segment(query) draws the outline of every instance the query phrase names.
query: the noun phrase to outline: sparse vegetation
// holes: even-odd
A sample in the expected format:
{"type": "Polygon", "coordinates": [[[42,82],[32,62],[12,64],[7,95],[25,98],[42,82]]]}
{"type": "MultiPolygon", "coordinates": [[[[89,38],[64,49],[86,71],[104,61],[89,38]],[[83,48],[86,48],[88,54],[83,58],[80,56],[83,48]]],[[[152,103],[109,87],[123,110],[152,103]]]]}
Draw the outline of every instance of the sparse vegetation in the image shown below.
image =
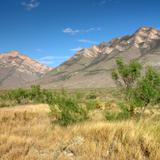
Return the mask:
{"type": "Polygon", "coordinates": [[[50,123],[50,119],[48,115],[50,108],[46,105],[42,105],[27,105],[15,107],[7,108],[1,108],[0,111],[0,159],[7,160],[63,160],[67,159],[68,160],[72,159],[91,160],[103,159],[108,160],[114,160],[118,158],[120,160],[126,160],[131,159],[142,160],[146,159],[151,160],[159,160],[160,158],[159,149],[160,151],[160,123],[159,119],[160,115],[160,111],[156,109],[154,114],[148,115],[146,119],[143,119],[137,122],[133,120],[128,120],[119,122],[117,121],[113,123],[109,122],[105,122],[99,121],[95,122],[87,122],[66,127],[62,127],[56,124],[50,123]]]}
{"type": "Polygon", "coordinates": [[[16,105],[25,104],[42,103],[51,103],[53,98],[52,93],[51,91],[45,89],[41,89],[40,86],[31,86],[31,88],[29,89],[24,89],[20,88],[13,90],[7,91],[0,95],[0,100],[1,100],[3,101],[0,101],[4,103],[4,106],[1,104],[2,107],[9,106],[7,105],[9,102],[11,106],[16,105]],[[5,104],[4,102],[7,102],[5,106],[5,104]]]}
{"type": "Polygon", "coordinates": [[[31,86],[31,88],[29,89],[21,89],[21,88],[13,90],[6,92],[0,96],[4,101],[1,101],[1,107],[4,107],[16,105],[33,104],[37,104],[41,103],[48,104],[50,107],[50,111],[51,109],[50,115],[51,117],[56,115],[57,119],[57,121],[59,124],[67,126],[67,125],[86,120],[87,118],[88,113],[92,106],[90,105],[91,100],[83,100],[84,96],[79,92],[75,92],[74,96],[70,94],[63,90],[58,92],[55,92],[44,89],[41,89],[40,86],[31,86]]]}
{"type": "Polygon", "coordinates": [[[106,120],[111,121],[121,121],[126,120],[131,118],[131,114],[129,110],[128,109],[129,107],[125,104],[122,102],[121,102],[117,105],[120,109],[121,110],[117,112],[113,112],[111,109],[111,111],[107,111],[105,115],[106,120]]]}

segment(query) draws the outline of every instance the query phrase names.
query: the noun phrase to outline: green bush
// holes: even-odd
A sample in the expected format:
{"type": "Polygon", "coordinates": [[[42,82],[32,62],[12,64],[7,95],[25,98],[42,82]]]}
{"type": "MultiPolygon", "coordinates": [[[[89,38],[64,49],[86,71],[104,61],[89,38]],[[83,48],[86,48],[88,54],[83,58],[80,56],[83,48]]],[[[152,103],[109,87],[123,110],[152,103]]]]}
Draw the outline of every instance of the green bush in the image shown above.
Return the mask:
{"type": "Polygon", "coordinates": [[[52,103],[53,99],[53,94],[49,90],[41,89],[40,86],[31,86],[31,88],[27,89],[23,89],[21,88],[5,92],[4,94],[0,95],[0,99],[4,100],[2,101],[10,102],[10,104],[20,104],[37,103],[45,103],[49,104],[52,103]]]}
{"type": "Polygon", "coordinates": [[[63,93],[61,93],[54,96],[54,99],[50,105],[51,113],[51,115],[53,115],[55,114],[55,110],[57,110],[58,123],[65,126],[78,122],[85,121],[83,120],[87,119],[87,111],[78,101],[76,97],[77,96],[70,96],[65,92],[63,93]]]}
{"type": "Polygon", "coordinates": [[[106,120],[111,121],[120,121],[129,119],[131,117],[130,112],[126,111],[123,111],[119,112],[106,112],[105,116],[106,120]]]}
{"type": "Polygon", "coordinates": [[[39,85],[38,86],[32,85],[29,91],[29,96],[30,100],[34,102],[38,102],[42,100],[41,98],[42,98],[41,94],[42,96],[41,91],[41,89],[39,85]]]}
{"type": "Polygon", "coordinates": [[[13,101],[15,101],[16,104],[23,104],[28,103],[29,99],[29,94],[28,90],[23,89],[19,88],[20,89],[17,89],[10,91],[6,94],[3,96],[7,99],[13,101]]]}
{"type": "Polygon", "coordinates": [[[96,108],[97,104],[97,100],[94,100],[90,99],[92,100],[87,100],[85,103],[86,107],[88,111],[91,110],[97,109],[96,108]]]}
{"type": "Polygon", "coordinates": [[[107,111],[105,115],[106,120],[113,121],[119,121],[126,120],[130,118],[131,118],[131,114],[129,106],[124,102],[120,102],[116,105],[118,105],[121,111],[119,112],[109,112],[107,111]]]}
{"type": "Polygon", "coordinates": [[[52,103],[53,99],[53,93],[50,91],[46,89],[41,89],[40,86],[31,86],[31,89],[29,91],[30,100],[33,102],[38,103],[44,103],[48,104],[52,103]]]}

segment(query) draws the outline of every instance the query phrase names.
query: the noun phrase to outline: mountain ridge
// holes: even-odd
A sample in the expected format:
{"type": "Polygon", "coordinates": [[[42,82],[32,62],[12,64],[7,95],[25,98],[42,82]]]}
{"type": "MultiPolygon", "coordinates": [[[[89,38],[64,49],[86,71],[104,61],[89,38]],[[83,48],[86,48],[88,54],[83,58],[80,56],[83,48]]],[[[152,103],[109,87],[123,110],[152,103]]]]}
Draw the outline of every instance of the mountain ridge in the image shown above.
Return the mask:
{"type": "Polygon", "coordinates": [[[45,87],[57,88],[61,87],[70,88],[96,88],[101,87],[114,86],[114,83],[111,77],[111,71],[115,66],[115,59],[118,57],[122,57],[127,62],[134,58],[139,59],[142,64],[147,65],[153,65],[159,68],[160,66],[160,31],[151,27],[144,26],[135,31],[132,35],[127,35],[112,39],[111,41],[101,43],[98,45],[94,45],[88,48],[82,49],[69,59],[56,68],[52,71],[48,73],[39,81],[37,83],[45,87]]]}
{"type": "Polygon", "coordinates": [[[114,38],[107,42],[103,42],[97,45],[93,45],[88,48],[84,48],[80,50],[66,61],[54,69],[46,66],[22,54],[17,51],[13,51],[2,54],[0,54],[0,88],[4,89],[8,88],[12,88],[23,87],[29,85],[36,84],[40,85],[45,88],[100,88],[113,87],[115,86],[114,82],[111,77],[111,72],[116,66],[115,62],[116,58],[121,57],[128,63],[131,59],[138,59],[144,66],[151,65],[160,70],[160,30],[145,26],[138,29],[131,35],[127,35],[114,38]]]}

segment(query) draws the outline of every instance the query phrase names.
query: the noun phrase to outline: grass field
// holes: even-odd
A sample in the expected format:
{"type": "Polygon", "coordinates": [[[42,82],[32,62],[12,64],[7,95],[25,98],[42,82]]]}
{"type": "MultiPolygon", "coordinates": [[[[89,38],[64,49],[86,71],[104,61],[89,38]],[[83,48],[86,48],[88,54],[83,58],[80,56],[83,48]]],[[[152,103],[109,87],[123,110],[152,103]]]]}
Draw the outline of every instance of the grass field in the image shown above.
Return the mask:
{"type": "Polygon", "coordinates": [[[85,122],[80,123],[66,127],[62,127],[56,124],[51,123],[54,119],[49,117],[49,106],[42,104],[37,105],[26,105],[7,108],[0,108],[0,159],[3,160],[159,160],[160,158],[160,112],[158,111],[147,112],[151,114],[148,118],[142,119],[137,122],[133,120],[129,120],[118,122],[108,122],[103,120],[103,118],[96,118],[96,113],[91,115],[90,119],[85,122]]]}

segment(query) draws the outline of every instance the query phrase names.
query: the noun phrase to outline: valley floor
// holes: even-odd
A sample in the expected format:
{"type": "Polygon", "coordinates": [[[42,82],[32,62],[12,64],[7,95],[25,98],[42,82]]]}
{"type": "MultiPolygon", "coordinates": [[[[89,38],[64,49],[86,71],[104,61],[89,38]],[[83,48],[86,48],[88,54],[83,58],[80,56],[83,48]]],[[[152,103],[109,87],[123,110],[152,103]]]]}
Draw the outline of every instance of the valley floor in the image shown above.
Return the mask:
{"type": "Polygon", "coordinates": [[[58,125],[52,124],[50,119],[48,115],[49,111],[49,107],[46,105],[39,104],[41,105],[30,105],[5,108],[0,108],[0,159],[3,160],[160,160],[160,153],[159,155],[160,147],[160,117],[158,113],[151,116],[147,119],[136,122],[132,120],[121,122],[108,122],[101,120],[94,120],[82,123],[67,127],[61,127],[58,125]]]}

